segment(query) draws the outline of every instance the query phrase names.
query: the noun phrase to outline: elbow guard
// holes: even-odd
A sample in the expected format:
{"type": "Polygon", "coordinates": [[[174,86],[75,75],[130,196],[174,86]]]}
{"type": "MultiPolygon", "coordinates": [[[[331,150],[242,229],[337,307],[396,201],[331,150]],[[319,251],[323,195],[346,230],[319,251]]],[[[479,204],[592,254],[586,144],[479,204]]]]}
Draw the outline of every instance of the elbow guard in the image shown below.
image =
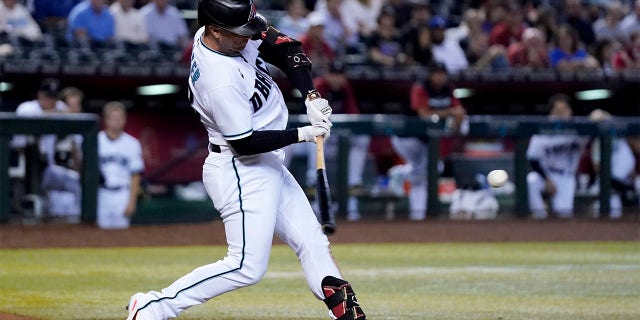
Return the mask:
{"type": "Polygon", "coordinates": [[[312,64],[310,60],[304,52],[299,41],[283,34],[272,26],[269,26],[267,30],[261,33],[262,44],[258,48],[264,60],[269,63],[277,67],[288,74],[289,72],[299,68],[306,68],[311,69],[312,64]]]}

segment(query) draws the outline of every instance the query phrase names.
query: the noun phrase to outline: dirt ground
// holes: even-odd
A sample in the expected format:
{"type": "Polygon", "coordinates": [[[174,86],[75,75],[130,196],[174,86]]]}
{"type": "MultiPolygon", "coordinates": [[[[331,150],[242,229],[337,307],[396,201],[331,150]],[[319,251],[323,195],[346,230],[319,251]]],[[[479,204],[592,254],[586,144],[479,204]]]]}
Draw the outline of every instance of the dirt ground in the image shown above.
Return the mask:
{"type": "MultiPolygon", "coordinates": [[[[333,244],[347,243],[424,242],[494,242],[519,241],[640,241],[640,222],[637,215],[616,221],[590,219],[554,220],[536,221],[521,219],[490,221],[464,221],[430,220],[422,222],[410,222],[405,220],[387,221],[379,220],[352,222],[338,221],[337,232],[329,238],[333,244]]],[[[225,241],[223,224],[218,220],[211,223],[134,226],[125,230],[102,230],[91,224],[52,224],[40,225],[0,224],[0,249],[13,248],[40,248],[142,246],[222,245],[225,241]]],[[[0,320],[34,320],[26,317],[0,313],[0,320]]]]}

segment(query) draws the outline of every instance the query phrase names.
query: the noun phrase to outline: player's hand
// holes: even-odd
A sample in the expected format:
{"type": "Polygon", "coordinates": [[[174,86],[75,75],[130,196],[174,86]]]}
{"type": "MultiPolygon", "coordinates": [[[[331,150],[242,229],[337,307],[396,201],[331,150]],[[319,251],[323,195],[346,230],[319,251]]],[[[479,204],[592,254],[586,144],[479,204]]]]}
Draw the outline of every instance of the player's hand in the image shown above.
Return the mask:
{"type": "Polygon", "coordinates": [[[137,205],[136,201],[130,201],[127,206],[125,210],[125,216],[130,217],[135,213],[137,206],[137,205]]]}
{"type": "Polygon", "coordinates": [[[314,125],[318,123],[324,123],[330,126],[332,126],[330,119],[332,113],[332,109],[326,99],[320,97],[319,94],[313,92],[308,94],[305,100],[305,103],[307,115],[311,124],[314,125]]]}
{"type": "Polygon", "coordinates": [[[555,194],[557,190],[555,185],[552,180],[548,179],[545,182],[545,192],[550,196],[554,195],[555,194]]]}
{"type": "Polygon", "coordinates": [[[320,122],[315,125],[307,126],[298,128],[298,142],[317,142],[317,137],[322,136],[327,140],[330,136],[330,126],[324,123],[320,122]]]}

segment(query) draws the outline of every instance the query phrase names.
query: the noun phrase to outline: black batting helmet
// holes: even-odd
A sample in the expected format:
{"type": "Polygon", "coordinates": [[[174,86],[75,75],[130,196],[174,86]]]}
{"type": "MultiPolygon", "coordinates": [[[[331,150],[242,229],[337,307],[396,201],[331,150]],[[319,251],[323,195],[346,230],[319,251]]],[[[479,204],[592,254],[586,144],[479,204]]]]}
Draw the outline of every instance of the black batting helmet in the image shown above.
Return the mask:
{"type": "Polygon", "coordinates": [[[256,8],[252,0],[199,0],[198,7],[198,22],[200,26],[214,25],[222,28],[236,34],[243,36],[252,36],[262,31],[266,26],[266,19],[261,15],[256,12],[256,8]]]}

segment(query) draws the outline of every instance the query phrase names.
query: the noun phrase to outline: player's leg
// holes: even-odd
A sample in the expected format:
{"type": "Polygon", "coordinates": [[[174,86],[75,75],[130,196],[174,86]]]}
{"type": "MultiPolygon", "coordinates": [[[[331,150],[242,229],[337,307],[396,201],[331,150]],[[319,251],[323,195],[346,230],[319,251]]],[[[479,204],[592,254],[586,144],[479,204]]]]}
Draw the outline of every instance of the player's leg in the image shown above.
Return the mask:
{"type": "Polygon", "coordinates": [[[101,189],[98,192],[97,226],[103,229],[118,229],[127,228],[129,225],[129,218],[124,215],[128,202],[128,196],[129,198],[128,190],[121,190],[117,191],[101,189]]]}
{"type": "Polygon", "coordinates": [[[392,137],[391,142],[395,150],[407,163],[411,168],[409,175],[410,188],[408,197],[410,210],[409,217],[410,220],[425,220],[427,212],[427,173],[426,168],[428,160],[428,145],[419,139],[415,138],[408,138],[392,137]]]}
{"type": "Polygon", "coordinates": [[[332,311],[337,319],[365,319],[364,313],[358,304],[350,284],[342,279],[342,275],[332,255],[327,236],[323,234],[321,227],[302,190],[292,175],[283,167],[285,176],[276,225],[276,235],[293,250],[299,259],[309,287],[316,297],[323,300],[332,311]],[[357,316],[349,317],[355,312],[357,316]]]}
{"type": "Polygon", "coordinates": [[[528,197],[529,209],[534,219],[545,219],[548,215],[547,211],[545,207],[545,203],[542,195],[545,188],[545,180],[538,172],[533,171],[528,173],[527,178],[527,182],[528,190],[527,188],[528,197]]]}
{"type": "Polygon", "coordinates": [[[557,187],[556,192],[551,199],[551,206],[554,213],[561,218],[569,218],[573,217],[574,198],[575,198],[576,181],[575,176],[566,174],[563,175],[553,174],[549,176],[557,187]]]}
{"type": "Polygon", "coordinates": [[[350,147],[348,157],[349,162],[348,183],[350,190],[350,195],[348,199],[347,218],[348,220],[353,221],[359,220],[361,216],[359,209],[358,200],[356,196],[358,193],[362,192],[363,186],[363,174],[365,167],[368,154],[368,150],[370,142],[370,136],[366,135],[354,135],[350,137],[350,147]]]}
{"type": "Polygon", "coordinates": [[[206,189],[216,208],[220,213],[224,226],[228,246],[227,255],[221,260],[195,269],[159,292],[153,291],[139,297],[142,302],[141,312],[154,319],[166,319],[177,316],[182,311],[194,305],[202,303],[220,294],[257,283],[266,271],[270,253],[278,206],[278,202],[282,188],[281,160],[271,152],[241,159],[229,156],[209,156],[204,166],[203,179],[206,189]]]}

